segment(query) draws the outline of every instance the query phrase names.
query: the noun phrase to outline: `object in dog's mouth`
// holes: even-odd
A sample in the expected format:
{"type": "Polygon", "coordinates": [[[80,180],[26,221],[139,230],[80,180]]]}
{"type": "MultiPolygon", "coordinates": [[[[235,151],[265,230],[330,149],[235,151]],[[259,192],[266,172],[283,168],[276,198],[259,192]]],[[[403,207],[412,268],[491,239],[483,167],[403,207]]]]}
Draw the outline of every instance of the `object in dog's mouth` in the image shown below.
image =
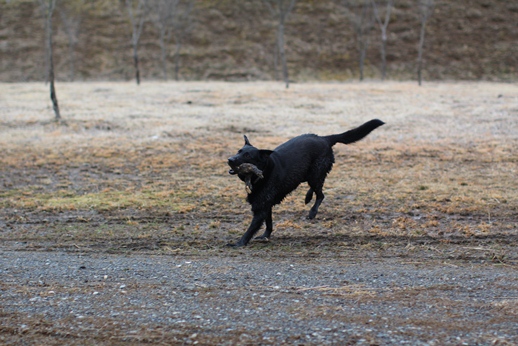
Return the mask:
{"type": "Polygon", "coordinates": [[[256,178],[253,183],[255,183],[259,180],[264,178],[263,173],[258,167],[250,163],[244,163],[231,170],[230,174],[239,174],[245,176],[244,183],[245,181],[245,187],[248,194],[252,193],[252,178],[255,174],[256,178]]]}

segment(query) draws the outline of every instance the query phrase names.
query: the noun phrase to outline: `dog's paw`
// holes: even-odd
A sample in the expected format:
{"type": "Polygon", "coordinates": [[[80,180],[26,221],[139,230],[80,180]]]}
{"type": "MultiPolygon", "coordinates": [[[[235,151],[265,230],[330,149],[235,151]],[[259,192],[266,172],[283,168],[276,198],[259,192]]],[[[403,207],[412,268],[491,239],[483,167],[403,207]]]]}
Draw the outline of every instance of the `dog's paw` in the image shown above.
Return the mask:
{"type": "Polygon", "coordinates": [[[226,246],[229,247],[236,248],[246,246],[246,244],[243,244],[239,242],[234,244],[232,243],[227,243],[226,246]]]}
{"type": "Polygon", "coordinates": [[[263,235],[256,237],[253,239],[265,242],[269,242],[270,240],[270,238],[263,235]]]}

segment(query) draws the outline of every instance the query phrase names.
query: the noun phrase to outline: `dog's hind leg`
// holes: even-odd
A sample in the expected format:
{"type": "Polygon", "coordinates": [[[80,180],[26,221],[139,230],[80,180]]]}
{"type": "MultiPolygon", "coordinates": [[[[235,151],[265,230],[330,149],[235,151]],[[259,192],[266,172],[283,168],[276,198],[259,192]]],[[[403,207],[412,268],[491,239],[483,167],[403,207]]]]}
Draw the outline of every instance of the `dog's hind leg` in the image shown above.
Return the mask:
{"type": "Polygon", "coordinates": [[[305,198],[305,204],[307,204],[312,200],[313,194],[314,192],[312,188],[310,187],[307,192],[305,198]]]}
{"type": "Polygon", "coordinates": [[[324,199],[325,197],[321,189],[315,191],[316,196],[316,200],[314,204],[310,210],[308,217],[308,219],[314,219],[318,212],[319,207],[324,199]]]}
{"type": "Polygon", "coordinates": [[[265,220],[266,225],[266,229],[264,233],[260,236],[259,236],[254,239],[259,239],[268,240],[270,237],[273,230],[272,212],[272,208],[270,208],[268,212],[267,216],[265,220]]]}
{"type": "Polygon", "coordinates": [[[325,196],[322,191],[325,179],[325,174],[324,177],[316,177],[307,181],[310,186],[310,191],[309,190],[306,196],[306,201],[309,202],[308,197],[309,191],[314,192],[316,196],[316,199],[314,204],[310,210],[308,217],[308,219],[314,219],[318,212],[319,207],[324,199],[325,196]]]}
{"type": "Polygon", "coordinates": [[[308,179],[307,181],[310,188],[306,195],[306,204],[310,201],[313,193],[317,196],[314,204],[310,210],[308,217],[308,219],[314,219],[318,212],[319,207],[324,199],[324,195],[322,191],[327,174],[331,171],[332,166],[334,159],[331,152],[330,154],[322,158],[318,161],[314,163],[314,167],[308,175],[308,179]]]}

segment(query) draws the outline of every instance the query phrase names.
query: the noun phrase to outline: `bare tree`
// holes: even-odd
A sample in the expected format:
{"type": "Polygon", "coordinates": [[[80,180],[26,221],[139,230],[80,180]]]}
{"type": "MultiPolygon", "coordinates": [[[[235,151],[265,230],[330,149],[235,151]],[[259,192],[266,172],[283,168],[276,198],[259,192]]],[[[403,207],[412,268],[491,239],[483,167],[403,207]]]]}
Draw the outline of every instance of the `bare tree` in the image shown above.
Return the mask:
{"type": "Polygon", "coordinates": [[[277,50],[281,61],[283,74],[283,78],[287,88],[289,88],[289,77],[286,60],[285,45],[284,34],[285,36],[285,27],[287,18],[295,6],[296,0],[262,0],[267,7],[274,18],[278,20],[277,31],[277,50]]]}
{"type": "Polygon", "coordinates": [[[418,77],[418,83],[420,87],[422,83],[422,62],[424,43],[425,38],[426,24],[433,12],[435,4],[435,0],[417,0],[418,2],[419,13],[419,17],[421,25],[420,33],[420,37],[418,49],[417,73],[418,77]]]}
{"type": "Polygon", "coordinates": [[[55,120],[60,122],[61,118],[54,82],[55,77],[54,74],[53,51],[53,44],[52,19],[53,15],[56,5],[57,0],[39,0],[40,7],[45,16],[46,47],[47,70],[48,80],[50,83],[50,97],[53,105],[53,109],[55,114],[55,120]]]}
{"type": "Polygon", "coordinates": [[[345,12],[353,27],[356,34],[359,56],[360,81],[363,81],[364,77],[364,68],[366,53],[369,43],[369,34],[373,26],[373,16],[372,14],[370,0],[343,0],[342,2],[345,8],[345,12]]]}
{"type": "Polygon", "coordinates": [[[148,9],[146,5],[147,1],[145,0],[126,0],[125,2],[129,17],[132,28],[132,39],[131,39],[133,50],[133,56],[135,71],[136,81],[138,86],[140,83],[140,73],[138,51],[138,46],[140,38],[146,18],[148,9]]]}
{"type": "Polygon", "coordinates": [[[374,16],[380,28],[381,32],[381,46],[382,68],[382,80],[385,80],[386,74],[386,56],[387,34],[387,29],[390,19],[391,12],[393,5],[393,0],[387,0],[386,5],[385,12],[385,16],[383,21],[381,20],[381,16],[378,9],[378,5],[376,0],[371,0],[374,12],[374,16]]]}
{"type": "Polygon", "coordinates": [[[85,0],[79,0],[75,1],[71,1],[63,2],[57,9],[66,34],[68,39],[68,54],[70,71],[69,72],[69,78],[72,82],[75,78],[75,52],[78,41],[78,37],[81,24],[83,17],[83,13],[85,4],[85,0]]]}
{"type": "Polygon", "coordinates": [[[279,75],[279,47],[277,42],[277,38],[275,38],[274,49],[273,59],[274,67],[274,76],[275,80],[279,80],[281,79],[279,75]]]}
{"type": "Polygon", "coordinates": [[[163,79],[167,81],[167,43],[170,39],[173,21],[174,13],[178,4],[179,0],[157,0],[150,3],[152,11],[152,20],[159,34],[159,43],[161,50],[161,62],[163,79]]]}
{"type": "Polygon", "coordinates": [[[175,51],[174,55],[175,69],[175,80],[179,80],[180,55],[180,51],[184,42],[185,38],[192,27],[192,15],[194,4],[194,0],[188,0],[182,1],[180,0],[173,17],[173,35],[175,42],[175,51]]]}

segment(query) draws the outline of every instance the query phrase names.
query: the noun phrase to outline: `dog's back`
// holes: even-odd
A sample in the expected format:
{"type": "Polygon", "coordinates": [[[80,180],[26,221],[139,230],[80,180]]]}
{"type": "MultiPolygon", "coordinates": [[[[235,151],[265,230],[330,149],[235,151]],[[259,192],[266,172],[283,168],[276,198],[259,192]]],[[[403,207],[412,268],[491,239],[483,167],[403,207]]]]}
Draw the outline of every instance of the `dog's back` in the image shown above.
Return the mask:
{"type": "Polygon", "coordinates": [[[280,203],[284,198],[288,194],[298,187],[302,182],[307,182],[324,179],[331,169],[334,162],[334,157],[332,147],[325,137],[321,137],[313,134],[306,134],[291,139],[277,147],[270,156],[275,166],[271,173],[271,179],[273,184],[278,185],[274,195],[276,195],[274,204],[280,203]]]}

